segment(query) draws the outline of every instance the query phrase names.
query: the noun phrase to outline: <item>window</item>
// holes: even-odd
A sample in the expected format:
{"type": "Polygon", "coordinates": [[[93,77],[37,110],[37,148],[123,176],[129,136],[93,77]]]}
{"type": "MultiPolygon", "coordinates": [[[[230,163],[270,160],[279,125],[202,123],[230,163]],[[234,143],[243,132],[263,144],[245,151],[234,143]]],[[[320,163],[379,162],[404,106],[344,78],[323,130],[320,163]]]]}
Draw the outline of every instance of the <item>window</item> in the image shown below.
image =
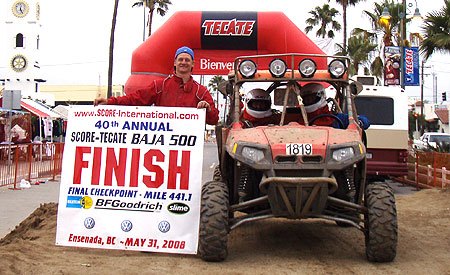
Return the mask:
{"type": "Polygon", "coordinates": [[[24,45],[24,39],[23,34],[19,33],[16,36],[16,41],[15,45],[17,45],[14,47],[18,48],[22,48],[24,45]]]}
{"type": "Polygon", "coordinates": [[[373,76],[359,76],[355,78],[357,79],[357,81],[361,83],[363,85],[376,85],[377,83],[377,78],[373,76]]]}
{"type": "Polygon", "coordinates": [[[450,135],[430,135],[429,140],[429,142],[450,142],[450,135]]]}
{"type": "Polygon", "coordinates": [[[357,111],[359,115],[363,115],[367,117],[372,125],[394,125],[394,101],[392,98],[380,97],[373,97],[357,96],[355,100],[357,111]]]}

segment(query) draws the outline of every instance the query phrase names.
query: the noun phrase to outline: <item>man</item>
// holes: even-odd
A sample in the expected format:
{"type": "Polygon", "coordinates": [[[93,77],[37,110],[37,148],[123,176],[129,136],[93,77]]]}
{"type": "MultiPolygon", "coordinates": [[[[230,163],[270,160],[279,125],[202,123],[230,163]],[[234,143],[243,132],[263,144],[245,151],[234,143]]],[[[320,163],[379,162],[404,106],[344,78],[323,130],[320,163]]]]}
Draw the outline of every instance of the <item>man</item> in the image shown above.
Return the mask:
{"type": "MultiPolygon", "coordinates": [[[[309,83],[302,87],[300,92],[309,120],[313,119],[313,118],[322,114],[333,114],[329,109],[326,98],[326,94],[325,89],[320,83],[309,83]]],[[[316,120],[313,124],[320,126],[328,126],[339,127],[337,121],[331,117],[321,117],[316,120]]],[[[365,130],[370,127],[370,123],[366,116],[358,115],[359,125],[365,130]]],[[[333,115],[337,116],[343,124],[344,128],[347,128],[349,123],[348,114],[338,113],[333,115]]]]}
{"type": "MultiPolygon", "coordinates": [[[[321,114],[332,114],[327,104],[326,98],[326,94],[323,85],[316,83],[308,83],[301,88],[300,94],[302,98],[305,109],[308,115],[308,119],[310,120],[317,116],[321,114]]],[[[329,126],[334,123],[334,119],[330,117],[323,117],[316,120],[313,124],[320,126],[329,126]]]]}
{"type": "Polygon", "coordinates": [[[182,107],[206,108],[206,123],[212,125],[217,124],[219,118],[217,113],[219,113],[207,88],[192,79],[192,72],[194,64],[194,52],[189,47],[183,46],[176,51],[174,61],[174,75],[171,75],[164,79],[155,80],[146,87],[142,89],[137,90],[133,93],[120,97],[98,98],[93,101],[95,106],[103,104],[114,105],[149,106],[182,107]]]}
{"type": "Polygon", "coordinates": [[[271,98],[269,93],[262,89],[258,88],[250,90],[246,96],[244,104],[244,108],[240,119],[244,122],[249,121],[253,127],[271,124],[275,124],[279,123],[279,117],[277,121],[277,119],[274,115],[273,111],[271,108],[271,98]]]}

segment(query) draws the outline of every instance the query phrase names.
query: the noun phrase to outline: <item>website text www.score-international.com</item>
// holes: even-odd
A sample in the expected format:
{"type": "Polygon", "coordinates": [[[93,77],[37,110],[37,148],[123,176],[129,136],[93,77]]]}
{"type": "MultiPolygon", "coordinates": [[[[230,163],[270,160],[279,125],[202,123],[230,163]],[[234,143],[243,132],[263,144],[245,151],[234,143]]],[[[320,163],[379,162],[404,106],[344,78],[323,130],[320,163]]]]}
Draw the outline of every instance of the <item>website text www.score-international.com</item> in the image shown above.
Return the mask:
{"type": "Polygon", "coordinates": [[[125,111],[114,109],[115,110],[108,109],[104,109],[100,108],[95,111],[75,111],[74,114],[75,117],[111,117],[118,118],[122,117],[129,118],[148,118],[152,119],[156,118],[161,119],[174,119],[195,120],[199,120],[199,114],[185,113],[172,112],[150,111],[125,111]]]}

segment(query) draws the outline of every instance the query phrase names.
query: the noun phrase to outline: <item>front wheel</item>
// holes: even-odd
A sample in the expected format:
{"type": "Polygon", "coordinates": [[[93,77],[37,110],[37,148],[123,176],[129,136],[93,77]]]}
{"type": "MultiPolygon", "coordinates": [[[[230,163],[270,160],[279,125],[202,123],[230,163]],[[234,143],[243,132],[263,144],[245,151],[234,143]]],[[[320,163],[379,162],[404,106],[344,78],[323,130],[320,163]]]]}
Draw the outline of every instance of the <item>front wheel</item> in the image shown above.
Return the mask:
{"type": "Polygon", "coordinates": [[[366,255],[368,260],[372,262],[389,262],[393,261],[396,255],[397,241],[398,237],[397,232],[398,231],[396,206],[393,191],[388,184],[376,182],[378,183],[369,184],[366,189],[365,202],[368,212],[365,216],[366,230],[365,242],[366,244],[366,255]]]}
{"type": "Polygon", "coordinates": [[[201,208],[200,219],[199,244],[199,253],[202,259],[206,261],[213,261],[215,262],[222,261],[226,258],[228,253],[227,248],[228,234],[229,230],[228,219],[229,206],[227,186],[223,182],[217,181],[211,181],[205,183],[202,188],[201,208]]]}

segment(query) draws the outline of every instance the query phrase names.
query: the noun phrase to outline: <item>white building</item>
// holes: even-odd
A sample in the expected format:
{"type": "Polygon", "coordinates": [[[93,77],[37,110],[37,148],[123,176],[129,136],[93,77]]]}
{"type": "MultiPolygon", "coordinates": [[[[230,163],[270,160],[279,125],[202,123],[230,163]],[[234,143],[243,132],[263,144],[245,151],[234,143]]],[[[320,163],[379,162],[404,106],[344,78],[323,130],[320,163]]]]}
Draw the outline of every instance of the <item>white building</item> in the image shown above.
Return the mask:
{"type": "Polygon", "coordinates": [[[22,97],[44,100],[51,105],[53,101],[51,95],[41,94],[39,84],[44,81],[41,76],[39,53],[39,36],[41,27],[40,22],[40,5],[38,0],[6,0],[1,3],[2,8],[6,11],[5,21],[6,27],[6,32],[2,38],[3,43],[6,43],[6,52],[4,53],[7,57],[6,72],[4,78],[0,80],[5,83],[5,90],[20,90],[22,97]]]}

